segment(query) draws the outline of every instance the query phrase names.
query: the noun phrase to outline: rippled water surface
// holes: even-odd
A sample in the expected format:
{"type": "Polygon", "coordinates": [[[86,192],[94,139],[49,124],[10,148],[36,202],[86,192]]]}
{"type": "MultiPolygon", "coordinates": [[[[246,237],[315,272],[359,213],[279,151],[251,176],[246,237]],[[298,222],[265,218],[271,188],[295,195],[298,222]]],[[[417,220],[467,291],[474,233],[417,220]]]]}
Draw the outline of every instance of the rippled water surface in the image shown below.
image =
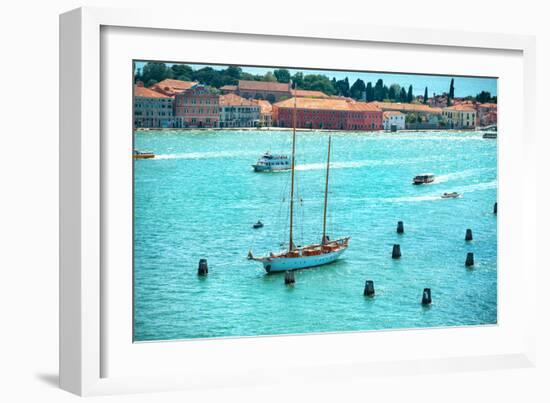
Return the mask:
{"type": "MultiPolygon", "coordinates": [[[[255,174],[250,166],[264,151],[289,154],[291,133],[275,131],[152,131],[135,133],[135,148],[155,152],[156,159],[134,161],[134,182],[134,331],[135,341],[425,327],[494,324],[497,319],[497,217],[492,213],[497,191],[497,141],[482,139],[481,133],[417,132],[399,133],[332,133],[332,146],[328,222],[330,236],[351,236],[350,247],[340,260],[330,265],[296,272],[296,285],[287,288],[282,274],[266,275],[260,264],[245,259],[249,249],[256,255],[280,249],[288,237],[288,210],[289,172],[255,174]],[[411,177],[422,172],[434,172],[437,181],[428,185],[412,186],[411,177]],[[209,274],[205,279],[196,276],[199,258],[208,258],[209,274]],[[420,303],[423,287],[432,288],[433,305],[424,308],[420,303]],[[376,297],[363,298],[364,280],[374,280],[376,297]],[[475,253],[475,268],[466,270],[463,263],[469,250],[475,253]],[[392,244],[401,244],[402,259],[391,260],[392,244]],[[459,191],[461,199],[441,199],[441,193],[459,191]],[[464,242],[465,229],[473,229],[474,242],[464,242]],[[404,221],[405,235],[396,234],[397,220],[404,221]],[[265,228],[254,230],[250,227],[260,218],[265,228]]],[[[297,132],[297,207],[295,232],[298,244],[317,242],[321,239],[326,156],[328,133],[297,132]]]]}

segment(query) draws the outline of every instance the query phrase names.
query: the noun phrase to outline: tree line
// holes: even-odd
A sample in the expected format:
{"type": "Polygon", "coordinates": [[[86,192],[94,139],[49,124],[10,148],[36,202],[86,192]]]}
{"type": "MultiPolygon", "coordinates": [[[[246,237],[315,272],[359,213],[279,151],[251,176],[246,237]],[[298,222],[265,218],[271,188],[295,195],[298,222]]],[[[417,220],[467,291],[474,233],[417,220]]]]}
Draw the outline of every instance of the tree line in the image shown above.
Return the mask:
{"type": "MultiPolygon", "coordinates": [[[[358,78],[351,86],[348,77],[338,80],[334,77],[331,79],[323,74],[304,74],[300,71],[292,75],[288,69],[275,69],[262,75],[245,72],[238,66],[232,66],[222,69],[215,69],[208,66],[195,70],[185,64],[174,64],[170,66],[160,62],[148,62],[135,72],[135,82],[139,81],[143,82],[145,86],[150,87],[165,79],[176,79],[186,81],[194,81],[217,88],[227,85],[237,85],[239,80],[263,81],[285,83],[293,81],[298,89],[321,91],[328,95],[341,96],[363,101],[384,101],[410,103],[415,100],[412,84],[406,88],[395,83],[388,86],[382,79],[378,79],[374,84],[370,82],[366,83],[358,78]]],[[[474,98],[480,102],[496,102],[496,97],[492,97],[490,93],[483,91],[474,98]]],[[[448,95],[448,104],[450,105],[454,96],[454,80],[452,78],[448,95]]],[[[428,86],[424,92],[423,103],[427,103],[428,95],[428,86]]]]}

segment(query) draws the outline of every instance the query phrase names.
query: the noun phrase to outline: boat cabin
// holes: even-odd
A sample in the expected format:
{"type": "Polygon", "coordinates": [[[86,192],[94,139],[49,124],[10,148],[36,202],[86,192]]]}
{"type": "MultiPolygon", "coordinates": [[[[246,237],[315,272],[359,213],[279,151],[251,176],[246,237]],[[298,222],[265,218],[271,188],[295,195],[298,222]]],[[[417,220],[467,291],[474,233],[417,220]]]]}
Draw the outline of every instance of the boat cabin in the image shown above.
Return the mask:
{"type": "Polygon", "coordinates": [[[423,173],[425,174],[420,174],[414,177],[413,180],[413,184],[417,185],[421,184],[425,184],[434,182],[435,178],[435,175],[430,173],[423,173]]]}

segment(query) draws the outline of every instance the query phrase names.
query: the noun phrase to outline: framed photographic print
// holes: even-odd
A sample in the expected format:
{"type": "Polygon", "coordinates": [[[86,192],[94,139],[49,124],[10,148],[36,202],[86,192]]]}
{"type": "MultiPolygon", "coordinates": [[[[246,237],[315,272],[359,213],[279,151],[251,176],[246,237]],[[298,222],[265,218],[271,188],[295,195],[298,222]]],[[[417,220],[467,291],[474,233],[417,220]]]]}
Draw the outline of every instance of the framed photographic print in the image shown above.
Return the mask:
{"type": "Polygon", "coordinates": [[[263,383],[300,377],[333,379],[351,373],[416,373],[429,366],[431,371],[528,366],[533,364],[532,321],[526,313],[534,303],[535,264],[525,235],[535,223],[531,202],[524,191],[531,185],[532,113],[524,101],[534,93],[533,39],[521,36],[387,29],[335,24],[328,33],[321,23],[308,22],[298,28],[251,24],[245,31],[225,20],[191,22],[135,11],[80,9],[61,15],[61,154],[60,377],[62,387],[80,395],[263,383]],[[513,295],[517,288],[524,290],[520,299],[513,295]]]}

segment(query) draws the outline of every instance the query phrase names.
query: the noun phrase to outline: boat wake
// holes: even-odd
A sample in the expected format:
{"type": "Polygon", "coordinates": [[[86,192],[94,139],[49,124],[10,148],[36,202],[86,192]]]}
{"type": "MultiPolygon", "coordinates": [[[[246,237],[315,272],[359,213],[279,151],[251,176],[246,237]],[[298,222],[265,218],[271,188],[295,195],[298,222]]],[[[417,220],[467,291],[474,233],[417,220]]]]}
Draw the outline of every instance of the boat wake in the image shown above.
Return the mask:
{"type": "Polygon", "coordinates": [[[252,152],[248,151],[213,151],[209,152],[199,152],[185,153],[163,154],[158,155],[154,158],[159,159],[205,159],[226,158],[254,156],[257,156],[257,153],[252,152]]]}
{"type": "Polygon", "coordinates": [[[468,178],[479,174],[481,173],[493,171],[496,169],[494,168],[478,168],[476,169],[468,169],[463,171],[457,172],[441,175],[437,175],[433,183],[435,184],[440,183],[444,183],[452,180],[468,178]]]}
{"type": "MultiPolygon", "coordinates": [[[[392,198],[387,198],[377,199],[382,201],[398,203],[405,202],[421,202],[426,201],[445,200],[449,200],[441,197],[442,192],[434,192],[429,194],[416,196],[412,195],[392,198]]],[[[469,193],[486,190],[492,189],[496,189],[498,181],[494,180],[489,182],[484,182],[470,185],[460,186],[452,189],[462,195],[469,193]]]]}
{"type": "MultiPolygon", "coordinates": [[[[369,166],[385,166],[398,165],[411,164],[428,161],[426,158],[410,158],[406,159],[377,160],[363,160],[351,161],[331,162],[331,169],[342,169],[359,168],[369,166]]],[[[303,171],[322,170],[326,169],[326,162],[316,163],[300,164],[296,166],[296,171],[303,171]]]]}

